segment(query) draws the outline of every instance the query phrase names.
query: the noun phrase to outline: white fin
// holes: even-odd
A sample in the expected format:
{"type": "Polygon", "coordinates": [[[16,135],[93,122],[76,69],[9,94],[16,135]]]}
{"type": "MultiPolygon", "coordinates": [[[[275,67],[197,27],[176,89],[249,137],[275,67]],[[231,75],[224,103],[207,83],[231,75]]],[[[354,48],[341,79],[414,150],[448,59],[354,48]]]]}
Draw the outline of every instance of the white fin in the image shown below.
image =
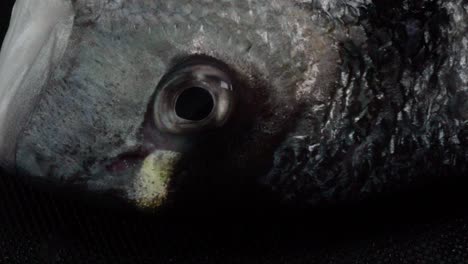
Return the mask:
{"type": "Polygon", "coordinates": [[[15,149],[17,137],[25,123],[48,79],[50,73],[53,68],[60,60],[65,51],[72,28],[74,14],[72,5],[70,0],[17,0],[13,10],[9,29],[3,43],[0,55],[0,167],[7,168],[12,168],[14,164],[15,149]]]}

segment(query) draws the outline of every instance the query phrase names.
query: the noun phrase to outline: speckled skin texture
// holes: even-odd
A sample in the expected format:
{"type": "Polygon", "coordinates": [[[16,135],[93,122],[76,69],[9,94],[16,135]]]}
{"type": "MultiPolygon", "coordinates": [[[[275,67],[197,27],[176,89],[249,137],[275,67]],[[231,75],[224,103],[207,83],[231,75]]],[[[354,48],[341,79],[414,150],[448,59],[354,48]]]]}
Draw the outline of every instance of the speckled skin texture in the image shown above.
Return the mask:
{"type": "Polygon", "coordinates": [[[383,10],[367,1],[147,1],[78,1],[73,1],[76,15],[71,37],[63,59],[54,72],[30,121],[20,139],[17,154],[17,165],[20,171],[70,184],[84,185],[91,190],[124,192],[140,164],[133,164],[118,172],[108,172],[105,168],[121,155],[154,144],[149,148],[171,148],[156,142],[149,143],[141,137],[141,128],[145,122],[145,113],[158,82],[178,58],[194,54],[205,54],[221,60],[232,68],[242,84],[240,112],[228,131],[221,131],[207,141],[209,146],[196,150],[197,156],[191,156],[181,181],[210,188],[233,189],[239,184],[238,194],[245,185],[261,184],[280,195],[282,200],[318,204],[363,199],[370,194],[396,191],[413,184],[427,182],[436,177],[461,176],[467,173],[467,76],[466,1],[407,1],[393,9],[383,10]],[[206,165],[215,158],[218,163],[207,170],[206,165]]]}

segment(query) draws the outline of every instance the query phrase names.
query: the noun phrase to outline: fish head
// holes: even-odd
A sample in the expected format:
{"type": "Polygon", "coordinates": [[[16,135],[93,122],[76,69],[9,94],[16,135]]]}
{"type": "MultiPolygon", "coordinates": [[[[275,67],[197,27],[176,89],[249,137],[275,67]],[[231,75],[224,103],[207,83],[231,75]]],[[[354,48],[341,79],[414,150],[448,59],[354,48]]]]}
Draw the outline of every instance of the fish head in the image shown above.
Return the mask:
{"type": "MultiPolygon", "coordinates": [[[[84,192],[108,194],[142,208],[158,208],[177,199],[201,201],[223,196],[236,197],[249,196],[249,186],[261,186],[278,193],[286,200],[298,199],[312,204],[358,196],[384,186],[398,177],[399,168],[416,168],[424,160],[431,159],[431,143],[424,145],[424,134],[417,128],[402,129],[399,119],[408,108],[405,122],[419,121],[420,115],[433,102],[442,99],[424,94],[429,85],[416,77],[400,78],[406,66],[398,64],[401,57],[388,35],[370,32],[371,18],[361,23],[362,14],[372,6],[369,1],[294,1],[290,0],[228,1],[73,0],[50,0],[44,1],[18,0],[14,11],[11,28],[3,45],[0,60],[2,122],[0,147],[5,167],[14,168],[18,173],[39,180],[80,189],[84,192]],[[405,82],[419,97],[394,87],[405,82]],[[397,154],[407,152],[409,166],[402,166],[397,154]],[[405,139],[418,144],[405,152],[405,139]],[[413,116],[411,107],[418,109],[413,116]]],[[[463,131],[467,113],[457,103],[459,123],[438,128],[446,133],[441,138],[463,131]]],[[[465,159],[462,138],[457,141],[444,141],[455,149],[449,164],[465,159]]],[[[408,23],[407,33],[423,31],[419,23],[408,23]]],[[[443,112],[449,104],[441,101],[436,114],[443,112]]],[[[427,133],[438,126],[427,126],[427,133]]],[[[413,69],[405,73],[413,76],[413,69]]],[[[452,149],[444,144],[441,149],[452,149]]]]}

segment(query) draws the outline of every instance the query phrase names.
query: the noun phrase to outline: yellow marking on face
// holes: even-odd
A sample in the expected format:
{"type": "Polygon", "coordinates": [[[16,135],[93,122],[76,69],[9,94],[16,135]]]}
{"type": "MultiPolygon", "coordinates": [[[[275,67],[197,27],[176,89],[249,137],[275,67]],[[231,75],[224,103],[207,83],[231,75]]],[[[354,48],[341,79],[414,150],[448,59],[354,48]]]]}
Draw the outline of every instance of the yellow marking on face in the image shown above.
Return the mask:
{"type": "Polygon", "coordinates": [[[180,159],[181,154],[176,152],[163,150],[158,150],[149,155],[143,162],[142,166],[135,179],[132,188],[129,192],[129,196],[131,200],[135,201],[138,207],[145,209],[145,208],[149,209],[156,208],[162,205],[167,198],[168,194],[168,185],[172,176],[173,176],[175,167],[180,159]]]}

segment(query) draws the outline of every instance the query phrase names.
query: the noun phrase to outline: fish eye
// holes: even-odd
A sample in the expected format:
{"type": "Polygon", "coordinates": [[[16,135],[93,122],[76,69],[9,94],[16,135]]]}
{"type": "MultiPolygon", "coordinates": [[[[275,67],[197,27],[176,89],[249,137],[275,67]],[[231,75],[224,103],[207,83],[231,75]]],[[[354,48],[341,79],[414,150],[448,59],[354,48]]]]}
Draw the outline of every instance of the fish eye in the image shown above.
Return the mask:
{"type": "Polygon", "coordinates": [[[201,59],[193,58],[187,60],[176,66],[163,77],[157,89],[154,101],[154,120],[157,128],[164,132],[175,134],[187,134],[194,133],[222,126],[228,121],[234,108],[235,94],[231,76],[226,67],[213,59],[201,59]]]}

